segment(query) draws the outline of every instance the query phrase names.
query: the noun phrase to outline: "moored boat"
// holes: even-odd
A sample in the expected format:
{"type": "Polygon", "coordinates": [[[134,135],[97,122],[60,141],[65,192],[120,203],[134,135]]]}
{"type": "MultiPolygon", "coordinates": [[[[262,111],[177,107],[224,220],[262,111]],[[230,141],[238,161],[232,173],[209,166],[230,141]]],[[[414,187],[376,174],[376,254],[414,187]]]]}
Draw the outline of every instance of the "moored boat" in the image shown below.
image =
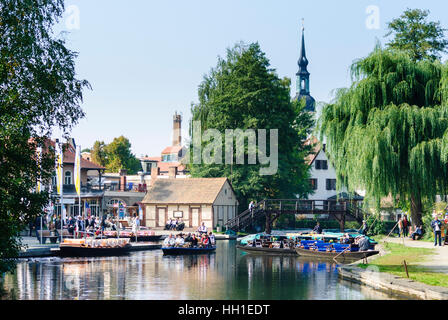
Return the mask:
{"type": "Polygon", "coordinates": [[[238,245],[235,247],[247,253],[252,254],[270,254],[279,255],[277,254],[284,255],[297,255],[296,251],[294,249],[288,248],[282,248],[257,246],[245,245],[238,245]]]}
{"type": "Polygon", "coordinates": [[[327,260],[335,260],[339,263],[351,263],[375,255],[380,252],[375,250],[361,251],[350,251],[346,250],[340,251],[325,251],[317,249],[306,248],[296,247],[295,250],[300,257],[304,257],[311,258],[327,260]]]}
{"type": "Polygon", "coordinates": [[[89,238],[85,239],[65,239],[63,243],[60,244],[60,256],[67,257],[84,257],[107,256],[116,256],[123,255],[129,253],[131,246],[128,239],[98,239],[89,238]]]}
{"type": "Polygon", "coordinates": [[[187,255],[206,254],[215,253],[216,249],[216,245],[211,247],[162,247],[163,254],[166,255],[187,255]]]}

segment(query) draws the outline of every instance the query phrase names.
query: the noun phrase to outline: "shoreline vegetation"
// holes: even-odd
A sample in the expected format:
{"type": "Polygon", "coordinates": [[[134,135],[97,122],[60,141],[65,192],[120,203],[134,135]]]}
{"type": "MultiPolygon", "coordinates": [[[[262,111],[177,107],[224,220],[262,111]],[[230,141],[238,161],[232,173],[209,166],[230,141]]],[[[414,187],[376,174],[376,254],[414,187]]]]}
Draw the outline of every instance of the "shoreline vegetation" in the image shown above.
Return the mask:
{"type": "Polygon", "coordinates": [[[379,245],[386,254],[376,258],[367,264],[357,264],[357,267],[364,269],[374,266],[378,268],[381,273],[386,273],[401,277],[402,278],[407,278],[405,267],[403,262],[406,261],[409,278],[414,281],[429,285],[441,287],[448,287],[448,274],[432,271],[420,264],[420,263],[430,260],[435,254],[435,249],[425,248],[417,248],[406,246],[402,244],[392,243],[385,241],[382,236],[376,236],[379,245]]]}

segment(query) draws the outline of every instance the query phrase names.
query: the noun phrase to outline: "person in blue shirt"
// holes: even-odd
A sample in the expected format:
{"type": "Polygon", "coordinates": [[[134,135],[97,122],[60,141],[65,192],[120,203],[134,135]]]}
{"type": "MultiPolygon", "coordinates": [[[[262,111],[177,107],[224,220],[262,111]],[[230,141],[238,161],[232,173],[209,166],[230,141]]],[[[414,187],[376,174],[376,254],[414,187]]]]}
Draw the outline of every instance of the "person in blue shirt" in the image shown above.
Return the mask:
{"type": "Polygon", "coordinates": [[[436,216],[435,214],[434,219],[431,223],[431,227],[433,228],[434,234],[434,246],[437,246],[437,241],[439,244],[439,246],[442,246],[441,241],[441,232],[442,222],[439,220],[437,214],[436,216]]]}

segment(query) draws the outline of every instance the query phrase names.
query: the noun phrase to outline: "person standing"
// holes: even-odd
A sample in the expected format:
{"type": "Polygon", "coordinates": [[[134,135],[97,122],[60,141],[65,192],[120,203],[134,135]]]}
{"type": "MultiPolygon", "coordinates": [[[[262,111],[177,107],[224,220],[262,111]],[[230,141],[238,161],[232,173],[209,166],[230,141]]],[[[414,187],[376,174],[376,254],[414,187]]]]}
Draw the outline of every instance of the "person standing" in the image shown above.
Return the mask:
{"type": "Polygon", "coordinates": [[[404,215],[402,223],[403,225],[403,235],[404,237],[408,237],[408,234],[409,222],[406,215],[404,215]]]}
{"type": "Polygon", "coordinates": [[[254,209],[254,201],[251,201],[249,204],[249,210],[251,214],[251,215],[253,219],[254,209]]]}
{"type": "Polygon", "coordinates": [[[318,221],[315,227],[314,226],[313,232],[318,233],[316,234],[320,234],[322,233],[322,229],[319,222],[318,221]]]}
{"type": "Polygon", "coordinates": [[[438,218],[437,213],[434,217],[434,219],[431,223],[431,227],[433,228],[434,234],[434,246],[437,246],[437,241],[439,244],[439,246],[442,246],[441,239],[441,228],[442,224],[440,220],[438,218]]]}
{"type": "Polygon", "coordinates": [[[401,217],[400,217],[398,221],[399,235],[399,237],[401,237],[403,232],[403,221],[401,217]]]}
{"type": "Polygon", "coordinates": [[[365,236],[367,235],[367,228],[368,230],[367,224],[365,220],[363,220],[363,222],[362,226],[360,230],[360,233],[365,236]]]}

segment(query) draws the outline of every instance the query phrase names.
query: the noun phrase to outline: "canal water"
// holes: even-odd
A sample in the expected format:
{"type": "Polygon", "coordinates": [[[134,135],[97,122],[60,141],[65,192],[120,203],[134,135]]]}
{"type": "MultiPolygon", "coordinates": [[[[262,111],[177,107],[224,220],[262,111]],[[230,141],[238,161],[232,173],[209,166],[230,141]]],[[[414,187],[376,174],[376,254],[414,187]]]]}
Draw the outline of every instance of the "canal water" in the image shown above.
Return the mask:
{"type": "Polygon", "coordinates": [[[87,258],[45,258],[19,261],[15,274],[7,274],[4,280],[4,288],[7,292],[7,299],[34,300],[101,300],[105,299],[160,300],[234,299],[287,300],[341,300],[390,299],[391,297],[362,286],[338,279],[337,265],[332,263],[306,261],[294,256],[262,256],[246,254],[235,248],[236,241],[218,241],[216,253],[209,255],[187,256],[164,256],[161,250],[135,252],[123,257],[87,258]]]}

